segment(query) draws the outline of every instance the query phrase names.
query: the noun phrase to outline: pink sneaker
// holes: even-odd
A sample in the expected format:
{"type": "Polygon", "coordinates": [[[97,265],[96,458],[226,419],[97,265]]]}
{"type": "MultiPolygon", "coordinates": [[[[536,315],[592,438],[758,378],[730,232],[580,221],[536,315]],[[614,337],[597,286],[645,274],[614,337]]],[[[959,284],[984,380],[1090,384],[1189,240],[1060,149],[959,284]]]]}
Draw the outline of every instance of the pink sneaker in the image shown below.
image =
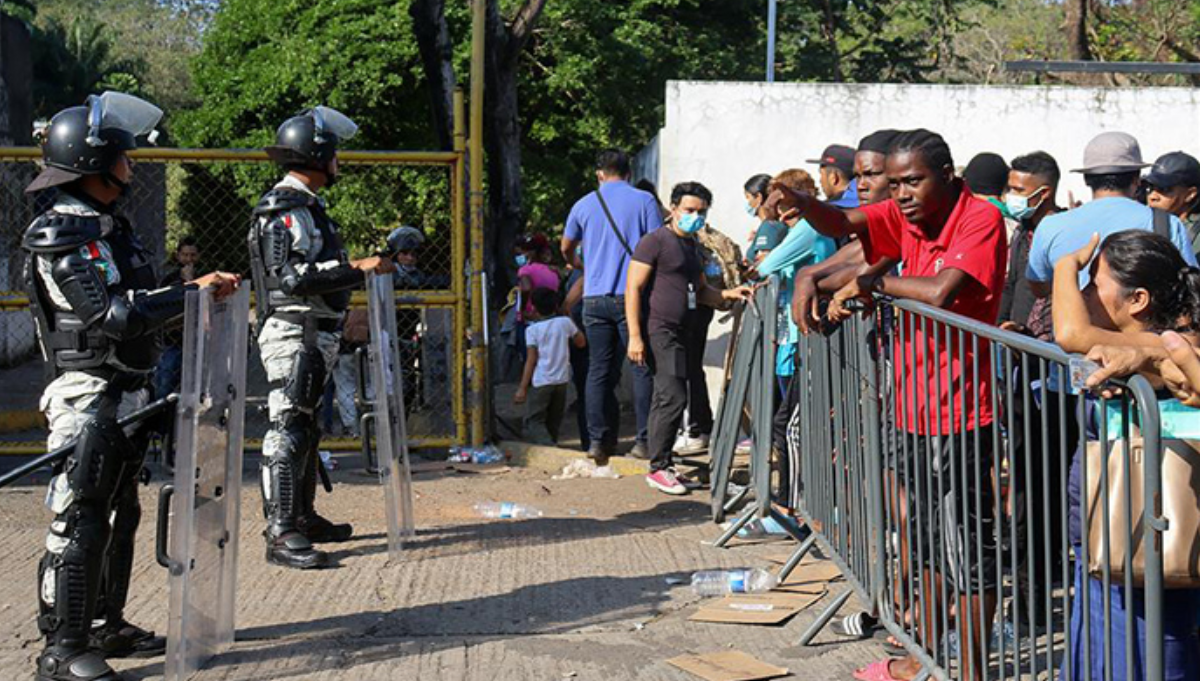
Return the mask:
{"type": "Polygon", "coordinates": [[[688,493],[688,489],[678,480],[674,472],[668,468],[650,473],[645,477],[648,485],[670,495],[684,495],[688,493]]]}

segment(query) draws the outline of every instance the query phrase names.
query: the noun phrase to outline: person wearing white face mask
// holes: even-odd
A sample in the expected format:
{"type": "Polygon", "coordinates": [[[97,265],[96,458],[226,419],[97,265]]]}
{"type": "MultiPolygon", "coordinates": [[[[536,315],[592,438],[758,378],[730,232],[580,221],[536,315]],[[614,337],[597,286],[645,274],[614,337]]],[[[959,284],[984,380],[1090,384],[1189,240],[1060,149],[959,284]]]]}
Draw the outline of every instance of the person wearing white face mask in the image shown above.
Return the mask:
{"type": "Polygon", "coordinates": [[[697,365],[688,361],[689,350],[695,347],[688,339],[698,332],[700,306],[724,308],[730,300],[747,299],[753,294],[746,285],[718,291],[707,283],[696,235],[703,227],[712,198],[711,192],[698,182],[684,182],[672,189],[670,220],[664,227],[643,237],[635,249],[627,274],[627,286],[624,297],[625,315],[629,327],[628,357],[635,365],[651,367],[654,385],[648,422],[648,452],[651,458],[651,470],[646,483],[667,494],[686,494],[690,482],[676,474],[672,466],[673,445],[688,402],[689,368],[697,365]],[[645,348],[648,337],[650,352],[645,348]]]}
{"type": "Polygon", "coordinates": [[[1035,305],[1037,300],[1025,275],[1034,231],[1043,219],[1060,211],[1056,203],[1056,194],[1060,176],[1059,166],[1053,157],[1041,150],[1013,159],[1004,196],[1004,202],[1011,217],[1020,223],[1010,238],[1009,268],[1003,291],[998,321],[1003,329],[1037,334],[1047,331],[1050,323],[1047,305],[1035,305]],[[1031,323],[1031,313],[1046,307],[1031,323]]]}

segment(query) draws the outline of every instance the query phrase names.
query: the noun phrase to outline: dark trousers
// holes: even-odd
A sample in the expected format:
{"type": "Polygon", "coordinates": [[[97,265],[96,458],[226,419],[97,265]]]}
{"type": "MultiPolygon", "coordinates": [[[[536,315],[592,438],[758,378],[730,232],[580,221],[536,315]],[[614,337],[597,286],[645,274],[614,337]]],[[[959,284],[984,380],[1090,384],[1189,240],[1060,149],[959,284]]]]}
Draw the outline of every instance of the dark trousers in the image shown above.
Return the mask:
{"type": "Polygon", "coordinates": [[[686,334],[687,350],[688,396],[687,413],[687,436],[694,437],[711,434],[713,427],[713,417],[704,369],[704,358],[709,327],[715,314],[714,309],[706,306],[701,306],[694,313],[693,324],[686,334]]]}
{"type": "MultiPolygon", "coordinates": [[[[1034,586],[1035,616],[1045,622],[1044,595],[1050,583],[1061,578],[1063,561],[1065,557],[1062,501],[1066,491],[1062,469],[1064,461],[1069,471],[1073,452],[1079,448],[1080,429],[1078,413],[1078,397],[1067,394],[1061,406],[1059,392],[1043,390],[1040,402],[1031,398],[1027,411],[1022,396],[1023,387],[1018,383],[1014,393],[1012,422],[1013,430],[1009,435],[1015,455],[1009,463],[1016,494],[1016,537],[1019,560],[1027,570],[1034,586]],[[1029,431],[1028,441],[1024,430],[1027,423],[1029,431]],[[1043,439],[1043,419],[1045,423],[1045,439],[1043,439]]],[[[1022,611],[1026,610],[1028,596],[1022,593],[1022,611]]]]}
{"type": "MultiPolygon", "coordinates": [[[[587,348],[577,348],[572,344],[570,348],[570,361],[572,369],[572,381],[576,394],[576,416],[581,449],[585,451],[589,449],[591,441],[588,429],[587,400],[587,384],[589,372],[589,354],[587,348]]],[[[576,324],[582,327],[581,320],[576,324]]]]}
{"type": "MultiPolygon", "coordinates": [[[[607,447],[614,447],[618,439],[620,410],[615,391],[620,379],[627,352],[628,332],[625,316],[624,296],[595,296],[584,298],[583,322],[588,345],[589,359],[586,401],[589,434],[593,443],[599,443],[607,447]]],[[[648,367],[633,366],[634,405],[637,427],[637,441],[646,443],[648,435],[647,425],[652,387],[652,379],[648,367]]]]}
{"type": "Polygon", "coordinates": [[[649,363],[653,371],[653,395],[650,409],[648,450],[651,456],[651,472],[671,467],[673,450],[677,431],[682,421],[684,410],[688,407],[689,381],[689,345],[684,329],[674,332],[662,331],[651,335],[649,341],[651,355],[649,363]]]}
{"type": "Polygon", "coordinates": [[[557,444],[563,416],[565,411],[567,394],[567,383],[530,387],[527,399],[523,427],[526,440],[535,444],[548,445],[557,444]]]}

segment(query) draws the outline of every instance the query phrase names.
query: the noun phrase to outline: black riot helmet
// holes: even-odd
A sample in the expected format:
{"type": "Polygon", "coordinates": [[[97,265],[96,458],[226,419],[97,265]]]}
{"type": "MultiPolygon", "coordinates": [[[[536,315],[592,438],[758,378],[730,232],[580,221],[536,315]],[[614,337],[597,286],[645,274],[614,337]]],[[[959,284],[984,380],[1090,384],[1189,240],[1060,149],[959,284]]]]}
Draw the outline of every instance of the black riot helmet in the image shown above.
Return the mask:
{"type": "Polygon", "coordinates": [[[139,138],[145,138],[152,144],[158,132],[153,130],[163,115],[161,109],[135,96],[110,91],[98,96],[89,96],[86,105],[63,109],[53,117],[40,137],[45,168],[25,190],[33,192],[71,182],[85,175],[108,174],[121,154],[137,148],[139,138]]]}
{"type": "Polygon", "coordinates": [[[352,138],[357,132],[357,126],[351,119],[335,109],[323,106],[317,106],[288,119],[278,128],[274,145],[266,147],[267,154],[275,162],[287,169],[310,169],[326,172],[337,151],[338,144],[352,138]]]}

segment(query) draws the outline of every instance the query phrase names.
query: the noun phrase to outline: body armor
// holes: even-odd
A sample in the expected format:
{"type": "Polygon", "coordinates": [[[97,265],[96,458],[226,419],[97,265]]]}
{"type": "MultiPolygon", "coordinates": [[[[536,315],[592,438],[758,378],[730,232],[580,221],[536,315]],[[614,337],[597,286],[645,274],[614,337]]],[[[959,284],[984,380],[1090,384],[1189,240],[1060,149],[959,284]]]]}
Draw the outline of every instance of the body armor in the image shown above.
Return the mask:
{"type": "Polygon", "coordinates": [[[335,222],[328,216],[322,203],[314,196],[301,191],[277,186],[263,196],[253,211],[254,218],[248,239],[257,305],[263,321],[277,310],[292,313],[310,313],[318,317],[339,319],[349,306],[351,296],[350,289],[362,284],[363,274],[351,268],[335,222]],[[307,252],[296,251],[293,233],[297,230],[307,231],[310,247],[307,252]]]}
{"type": "Polygon", "coordinates": [[[57,212],[53,209],[38,217],[26,231],[22,246],[32,254],[26,263],[25,277],[42,352],[56,375],[73,370],[110,376],[116,371],[144,374],[155,369],[161,347],[158,328],[183,312],[184,287],[156,290],[156,277],[150,255],[124,218],[106,214],[84,215],[57,212]],[[50,277],[66,301],[66,308],[53,300],[43,268],[48,263],[50,277]],[[106,269],[115,266],[115,276],[106,269]],[[112,259],[101,259],[102,253],[112,259]]]}

